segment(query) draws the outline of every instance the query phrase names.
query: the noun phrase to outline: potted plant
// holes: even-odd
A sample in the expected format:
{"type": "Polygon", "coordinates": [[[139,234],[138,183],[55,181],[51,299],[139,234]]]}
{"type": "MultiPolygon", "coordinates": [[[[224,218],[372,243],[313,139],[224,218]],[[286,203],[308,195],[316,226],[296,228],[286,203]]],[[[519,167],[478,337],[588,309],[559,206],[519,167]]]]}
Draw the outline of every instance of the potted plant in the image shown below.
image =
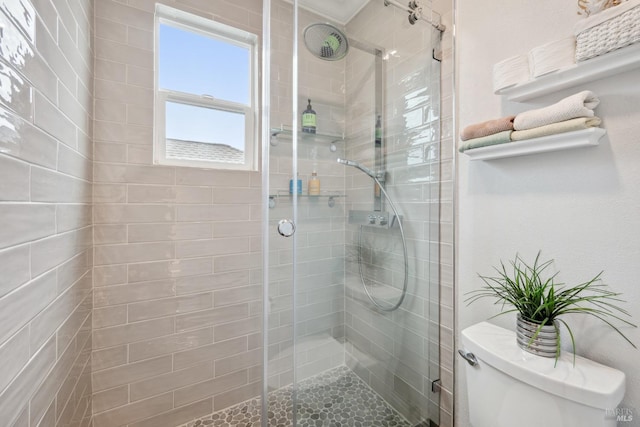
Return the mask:
{"type": "Polygon", "coordinates": [[[469,292],[466,302],[470,304],[480,299],[487,298],[495,298],[495,303],[503,306],[502,312],[497,315],[517,312],[517,340],[520,347],[527,351],[541,356],[558,358],[560,354],[560,341],[559,324],[564,324],[571,339],[573,352],[575,358],[575,340],[572,330],[561,316],[572,313],[590,315],[606,323],[635,348],[638,348],[612,323],[617,320],[628,326],[637,326],[622,317],[631,315],[626,311],[618,306],[620,293],[612,292],[600,279],[602,272],[587,281],[570,287],[556,281],[557,273],[546,276],[545,270],[552,264],[553,260],[541,262],[539,251],[532,265],[526,264],[517,253],[509,268],[501,261],[499,269],[494,267],[497,273],[494,277],[479,275],[485,284],[482,288],[469,292]]]}

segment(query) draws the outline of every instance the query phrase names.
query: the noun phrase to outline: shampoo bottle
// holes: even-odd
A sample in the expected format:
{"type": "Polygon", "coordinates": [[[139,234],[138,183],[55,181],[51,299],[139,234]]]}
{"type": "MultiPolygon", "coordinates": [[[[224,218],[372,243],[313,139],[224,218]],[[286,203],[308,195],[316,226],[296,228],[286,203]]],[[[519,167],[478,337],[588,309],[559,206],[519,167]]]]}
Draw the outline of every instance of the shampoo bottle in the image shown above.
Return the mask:
{"type": "Polygon", "coordinates": [[[316,113],[313,109],[311,105],[310,99],[308,99],[308,104],[302,115],[302,132],[311,133],[316,133],[316,113]]]}
{"type": "Polygon", "coordinates": [[[314,170],[312,173],[310,178],[308,182],[308,195],[313,196],[321,195],[320,194],[320,181],[317,176],[317,172],[314,170]]]}

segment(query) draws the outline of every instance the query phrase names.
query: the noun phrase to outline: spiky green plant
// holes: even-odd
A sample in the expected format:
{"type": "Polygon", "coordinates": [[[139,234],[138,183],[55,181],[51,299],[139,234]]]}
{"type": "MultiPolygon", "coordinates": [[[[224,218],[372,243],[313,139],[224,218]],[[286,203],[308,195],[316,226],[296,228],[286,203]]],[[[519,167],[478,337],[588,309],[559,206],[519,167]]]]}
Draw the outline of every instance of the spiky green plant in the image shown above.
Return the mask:
{"type": "MultiPolygon", "coordinates": [[[[532,266],[525,263],[517,253],[515,259],[509,262],[511,266],[510,271],[501,260],[499,268],[493,267],[498,274],[494,277],[479,275],[485,285],[481,288],[468,293],[467,305],[484,298],[495,298],[495,304],[502,304],[502,311],[495,316],[518,311],[524,319],[540,324],[529,344],[536,338],[543,326],[554,325],[557,331],[556,320],[565,326],[571,339],[573,352],[575,358],[575,337],[570,327],[560,316],[571,313],[586,314],[595,317],[611,327],[631,345],[637,348],[630,340],[613,322],[617,320],[625,325],[633,327],[638,327],[622,317],[631,315],[616,304],[624,301],[619,298],[621,294],[609,290],[607,286],[601,282],[602,271],[588,281],[569,287],[554,281],[558,273],[551,274],[548,278],[543,277],[546,269],[552,264],[553,260],[541,262],[539,251],[532,266]],[[514,308],[505,309],[509,305],[514,308]]],[[[558,333],[556,360],[559,355],[560,343],[560,336],[558,333]]]]}

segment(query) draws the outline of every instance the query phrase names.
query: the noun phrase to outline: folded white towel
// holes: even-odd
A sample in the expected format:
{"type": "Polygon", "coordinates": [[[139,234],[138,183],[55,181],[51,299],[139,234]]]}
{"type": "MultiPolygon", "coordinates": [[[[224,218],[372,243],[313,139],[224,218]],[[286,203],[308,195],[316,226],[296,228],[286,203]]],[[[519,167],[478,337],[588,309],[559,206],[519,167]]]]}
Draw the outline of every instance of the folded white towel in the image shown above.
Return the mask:
{"type": "Polygon", "coordinates": [[[584,91],[563,99],[556,103],[547,107],[528,111],[516,115],[514,122],[514,130],[523,130],[546,125],[567,120],[578,117],[593,117],[594,113],[593,109],[600,103],[599,99],[592,91],[584,91]]]}
{"type": "Polygon", "coordinates": [[[496,63],[493,68],[493,85],[494,93],[497,93],[503,89],[529,80],[529,63],[527,55],[518,55],[496,63]]]}
{"type": "Polygon", "coordinates": [[[512,132],[511,137],[511,141],[517,141],[536,138],[568,132],[587,129],[599,126],[601,122],[601,118],[595,117],[581,117],[568,120],[526,130],[512,132]]]}
{"type": "Polygon", "coordinates": [[[575,37],[571,36],[542,45],[534,48],[529,51],[529,62],[532,79],[533,78],[573,65],[575,62],[575,48],[576,46],[575,37]]]}
{"type": "Polygon", "coordinates": [[[632,9],[640,4],[640,0],[628,0],[619,5],[594,14],[585,19],[578,21],[574,26],[574,33],[576,36],[585,31],[604,22],[616,17],[632,9]]]}

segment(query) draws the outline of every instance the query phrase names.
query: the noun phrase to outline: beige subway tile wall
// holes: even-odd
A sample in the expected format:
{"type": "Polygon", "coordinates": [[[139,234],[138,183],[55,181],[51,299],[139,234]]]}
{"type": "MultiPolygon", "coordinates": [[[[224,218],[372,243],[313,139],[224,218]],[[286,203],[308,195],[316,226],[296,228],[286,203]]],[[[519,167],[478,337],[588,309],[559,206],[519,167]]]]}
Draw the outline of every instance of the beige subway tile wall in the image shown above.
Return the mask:
{"type": "MultiPolygon", "coordinates": [[[[256,172],[239,172],[153,165],[152,148],[153,129],[154,43],[154,13],[156,0],[131,1],[99,0],[95,9],[96,31],[94,210],[95,236],[95,314],[93,344],[94,427],[157,425],[158,419],[167,425],[178,425],[259,394],[261,378],[250,375],[251,370],[261,366],[261,347],[250,347],[249,342],[261,333],[261,313],[250,311],[250,303],[261,303],[260,240],[260,174],[256,172]]],[[[231,1],[166,0],[160,3],[248,31],[261,36],[261,2],[246,2],[241,8],[231,1]]]]}
{"type": "Polygon", "coordinates": [[[92,186],[93,0],[34,1],[25,0],[0,3],[0,158],[0,216],[3,220],[0,241],[0,424],[8,426],[89,426],[91,416],[91,403],[92,247],[92,186]]]}

